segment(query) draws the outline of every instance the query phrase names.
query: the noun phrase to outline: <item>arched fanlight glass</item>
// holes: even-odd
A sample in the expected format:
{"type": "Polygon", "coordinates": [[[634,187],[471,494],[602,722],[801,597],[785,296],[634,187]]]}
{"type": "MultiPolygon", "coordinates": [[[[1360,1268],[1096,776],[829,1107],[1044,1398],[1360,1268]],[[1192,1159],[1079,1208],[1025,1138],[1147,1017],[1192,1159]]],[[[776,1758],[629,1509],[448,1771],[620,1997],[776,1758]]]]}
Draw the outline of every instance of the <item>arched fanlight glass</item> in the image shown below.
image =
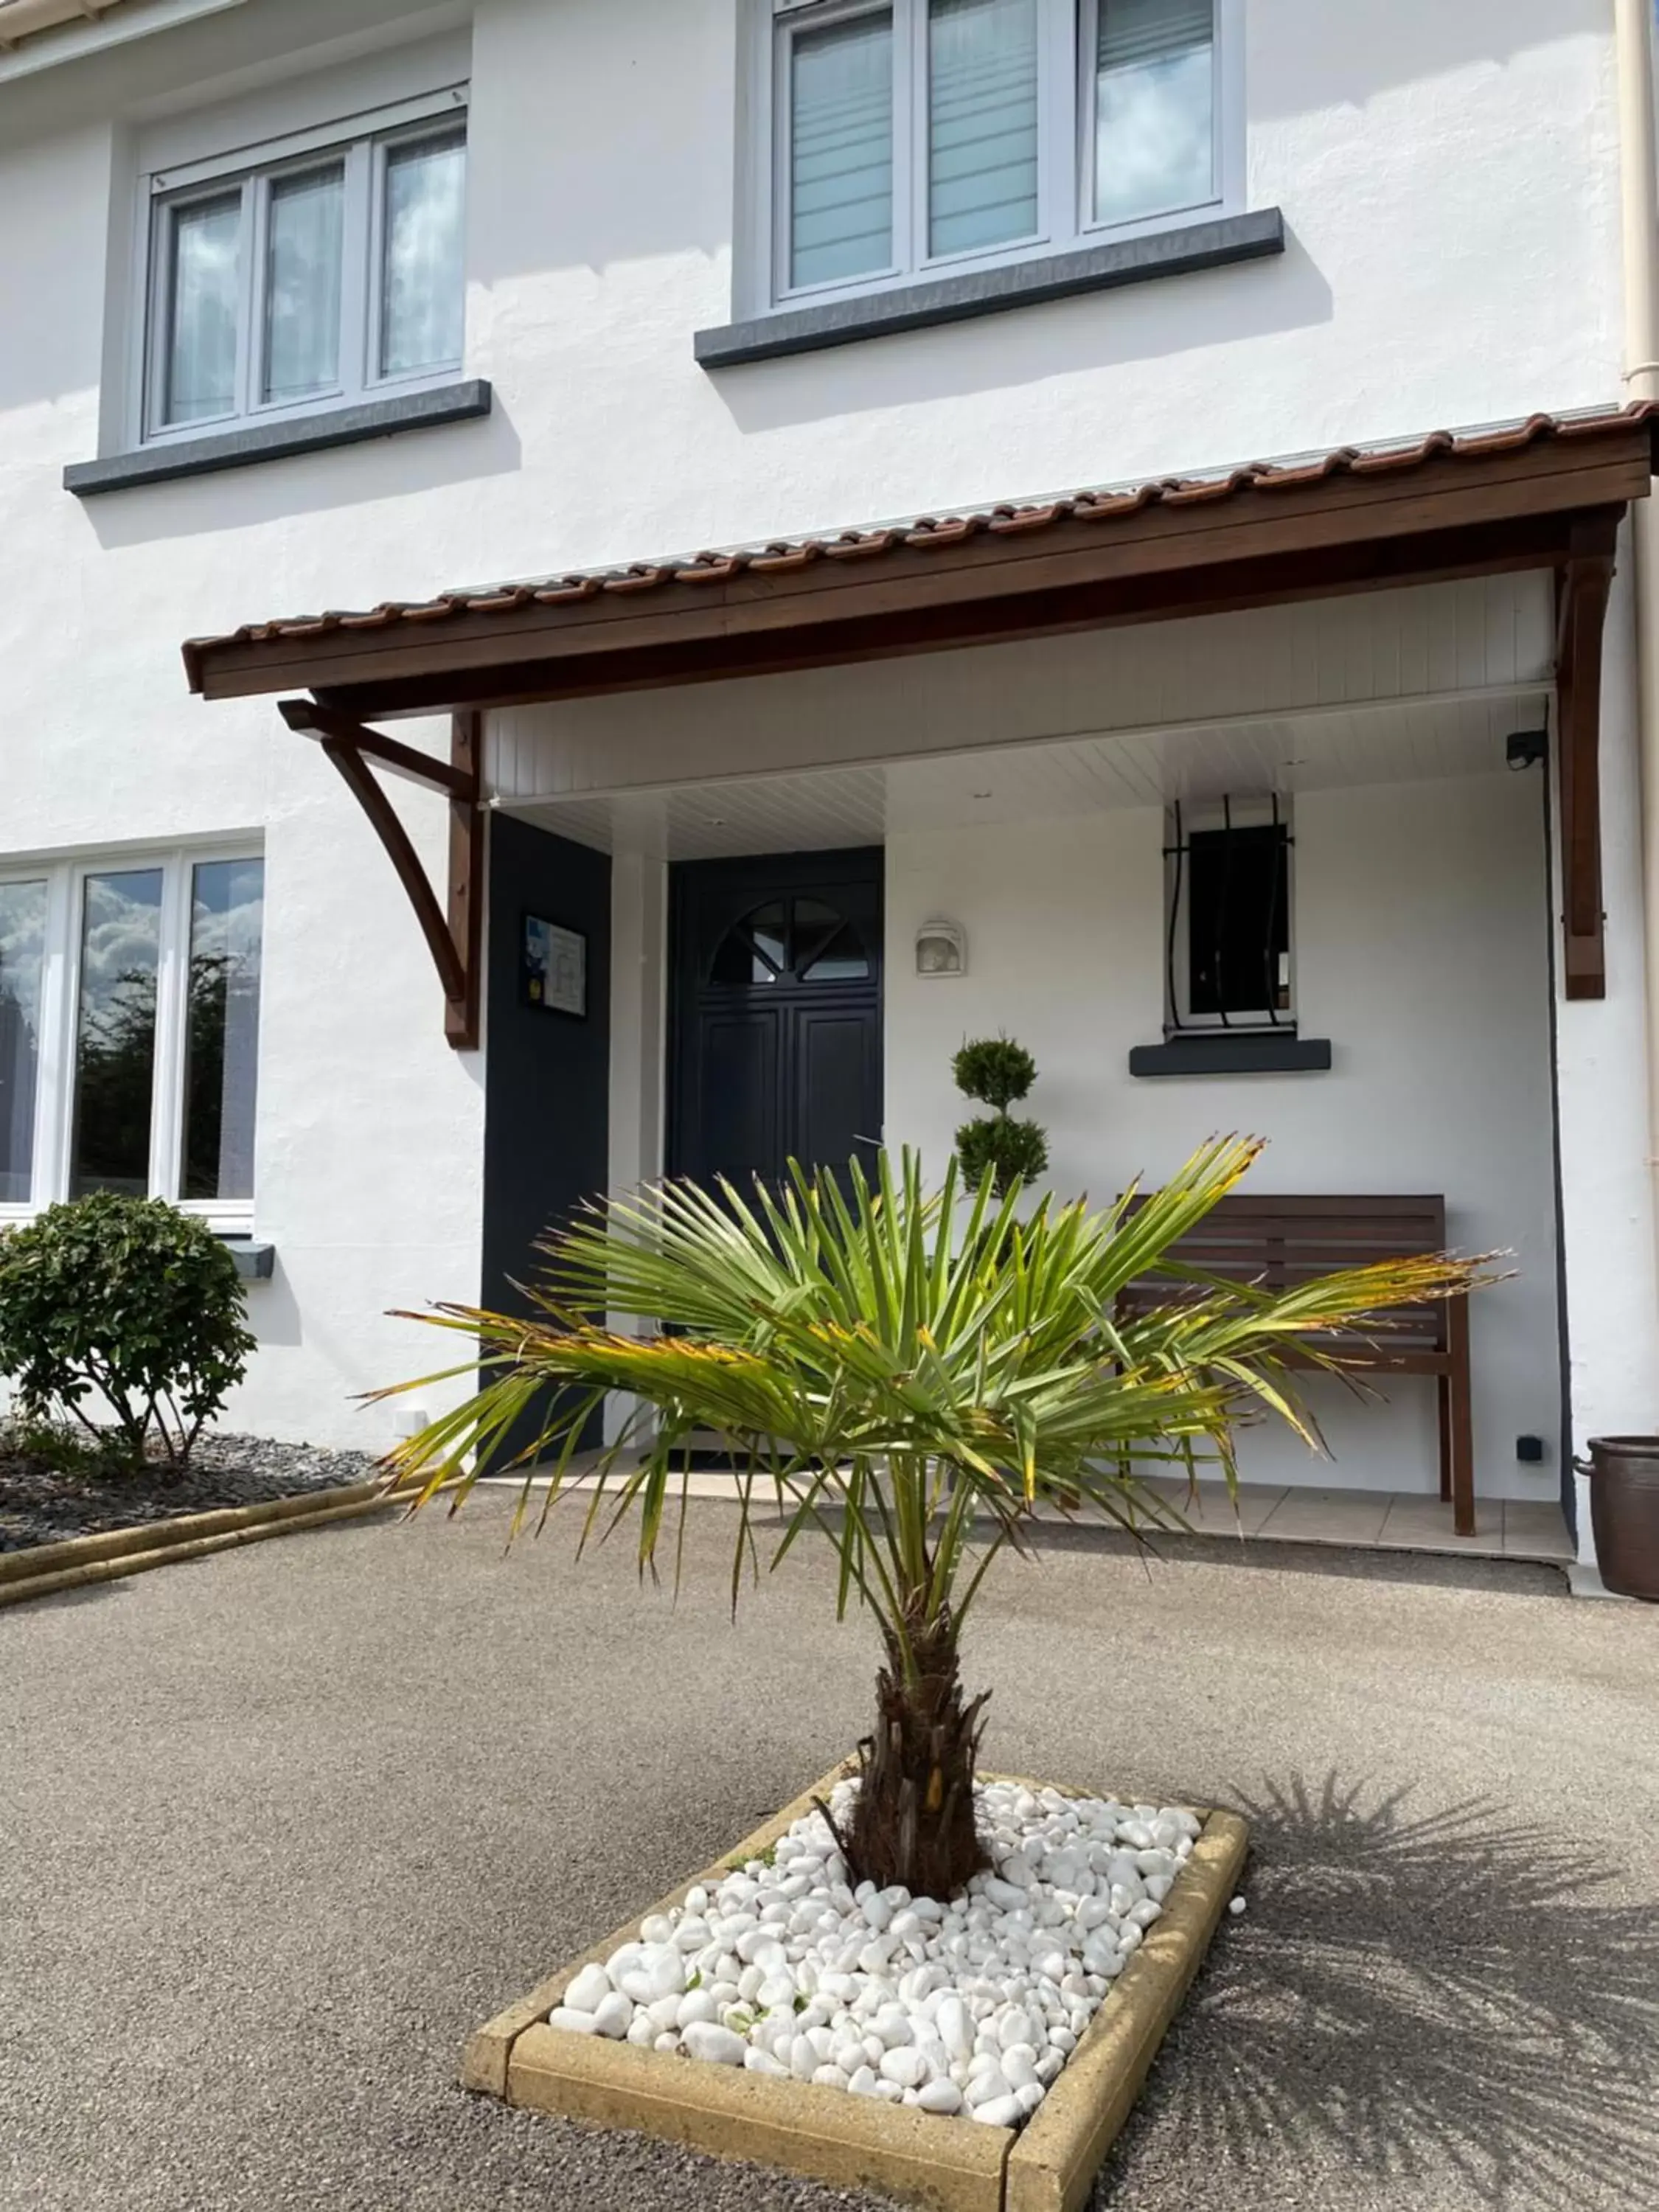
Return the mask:
{"type": "Polygon", "coordinates": [[[708,975],[713,984],[744,987],[781,983],[821,985],[863,980],[871,975],[870,958],[859,933],[839,910],[817,896],[800,896],[768,901],[733,925],[718,948],[708,975]]]}

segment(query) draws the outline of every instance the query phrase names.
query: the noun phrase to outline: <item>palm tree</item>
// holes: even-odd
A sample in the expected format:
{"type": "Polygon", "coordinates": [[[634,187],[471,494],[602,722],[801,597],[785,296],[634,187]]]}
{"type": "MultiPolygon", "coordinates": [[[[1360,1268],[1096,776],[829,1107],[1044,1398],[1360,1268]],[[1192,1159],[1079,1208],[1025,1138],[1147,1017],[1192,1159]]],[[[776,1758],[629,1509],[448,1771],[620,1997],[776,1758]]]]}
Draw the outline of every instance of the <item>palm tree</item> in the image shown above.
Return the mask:
{"type": "Polygon", "coordinates": [[[478,1389],[397,1449],[398,1476],[423,1480],[421,1504],[452,1480],[457,1507],[479,1474],[506,1459],[529,1468],[513,1529],[523,1523],[533,1477],[550,1477],[544,1521],[592,1413],[612,1391],[635,1401],[621,1435],[600,1456],[582,1540],[637,1510],[640,1568],[654,1570],[672,1497],[684,1498],[691,1438],[714,1432],[732,1454],[740,1506],[732,1575],[735,1609],[745,1563],[757,1565],[757,1503],[776,1499],[779,1562],[806,1531],[823,1533],[836,1549],[840,1612],[857,1596],[874,1613],[884,1650],[850,1832],[838,1836],[854,1878],[945,1898],[983,1865],[972,1790],[986,1697],[963,1697],[959,1641],[988,1569],[1005,1549],[1027,1552],[1036,1508],[1094,1509],[1131,1531],[1178,1519],[1146,1477],[1212,1461],[1233,1481],[1235,1429],[1275,1416],[1316,1446],[1318,1432],[1291,1380],[1291,1362],[1350,1373],[1364,1360],[1363,1339],[1332,1348],[1333,1328],[1385,1330],[1387,1309],[1464,1293],[1481,1279],[1480,1263],[1437,1255],[1382,1261],[1273,1291],[1200,1275],[1170,1255],[1257,1157],[1257,1142],[1228,1138],[1208,1144],[1159,1192],[1129,1194],[1103,1213],[1044,1198],[1022,1218],[1018,1190],[962,1192],[955,1170],[930,1194],[915,1157],[879,1161],[873,1185],[854,1166],[848,1198],[836,1176],[794,1170],[779,1192],[672,1182],[597,1205],[548,1244],[529,1320],[452,1306],[416,1316],[477,1340],[481,1357],[400,1390],[477,1374],[478,1389]]]}

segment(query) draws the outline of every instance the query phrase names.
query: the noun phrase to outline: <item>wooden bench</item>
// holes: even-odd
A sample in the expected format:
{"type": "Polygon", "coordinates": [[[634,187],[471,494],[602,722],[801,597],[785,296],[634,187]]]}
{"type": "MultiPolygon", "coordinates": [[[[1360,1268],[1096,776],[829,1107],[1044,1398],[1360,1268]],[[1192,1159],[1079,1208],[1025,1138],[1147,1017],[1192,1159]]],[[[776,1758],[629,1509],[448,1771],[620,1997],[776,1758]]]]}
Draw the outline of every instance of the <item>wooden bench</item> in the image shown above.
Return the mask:
{"type": "MultiPolygon", "coordinates": [[[[1439,1196],[1311,1196],[1232,1195],[1219,1200],[1200,1229],[1170,1247],[1170,1258],[1215,1276],[1279,1290],[1321,1274],[1376,1261],[1440,1252],[1446,1249],[1445,1200],[1439,1196]]],[[[1468,1299],[1461,1297],[1390,1311],[1386,1332],[1372,1341],[1361,1332],[1340,1332],[1310,1341],[1341,1352],[1346,1361],[1374,1372],[1431,1375],[1437,1378],[1441,1498],[1452,1503],[1455,1534],[1468,1537],[1476,1534],[1468,1299]]],[[[1130,1285],[1124,1297],[1142,1310],[1180,1297],[1180,1285],[1154,1274],[1130,1285]]]]}

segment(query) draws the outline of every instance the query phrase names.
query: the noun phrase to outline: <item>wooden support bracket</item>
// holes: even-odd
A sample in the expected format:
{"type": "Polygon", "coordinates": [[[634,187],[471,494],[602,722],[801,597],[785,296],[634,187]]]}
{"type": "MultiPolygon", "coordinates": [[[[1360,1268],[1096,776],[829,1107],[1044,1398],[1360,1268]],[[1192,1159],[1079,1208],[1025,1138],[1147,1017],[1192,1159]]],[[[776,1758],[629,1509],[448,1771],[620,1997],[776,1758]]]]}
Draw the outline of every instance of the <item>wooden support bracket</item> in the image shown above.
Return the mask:
{"type": "Polygon", "coordinates": [[[1607,994],[1601,826],[1600,745],[1603,631],[1614,568],[1619,510],[1586,514],[1572,525],[1568,557],[1558,572],[1558,793],[1561,863],[1564,995],[1569,1000],[1601,1000],[1607,994]]]}
{"type": "Polygon", "coordinates": [[[434,757],[308,698],[281,700],[277,709],[289,729],[315,738],[359,803],[394,867],[428,946],[446,1000],[446,1040],[457,1050],[475,1050],[479,1043],[484,883],[484,815],[480,801],[480,716],[471,712],[453,716],[450,759],[434,757]],[[447,890],[442,904],[371,764],[447,795],[450,807],[447,890]]]}

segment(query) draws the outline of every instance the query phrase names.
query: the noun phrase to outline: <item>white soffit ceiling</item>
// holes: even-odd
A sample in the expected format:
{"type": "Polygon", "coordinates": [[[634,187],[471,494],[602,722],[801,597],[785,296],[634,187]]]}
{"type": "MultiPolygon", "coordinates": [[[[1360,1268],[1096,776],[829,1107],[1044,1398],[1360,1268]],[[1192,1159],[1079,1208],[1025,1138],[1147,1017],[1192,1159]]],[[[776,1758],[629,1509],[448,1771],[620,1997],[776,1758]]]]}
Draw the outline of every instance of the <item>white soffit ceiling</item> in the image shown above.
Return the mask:
{"type": "Polygon", "coordinates": [[[592,847],[669,860],[880,843],[890,834],[987,823],[1010,823],[1188,800],[1313,791],[1504,773],[1504,740],[1512,731],[1543,724],[1548,699],[1543,689],[1509,698],[1381,706],[1198,729],[1033,743],[927,759],[753,777],[731,776],[647,791],[507,802],[508,811],[592,847]]]}

